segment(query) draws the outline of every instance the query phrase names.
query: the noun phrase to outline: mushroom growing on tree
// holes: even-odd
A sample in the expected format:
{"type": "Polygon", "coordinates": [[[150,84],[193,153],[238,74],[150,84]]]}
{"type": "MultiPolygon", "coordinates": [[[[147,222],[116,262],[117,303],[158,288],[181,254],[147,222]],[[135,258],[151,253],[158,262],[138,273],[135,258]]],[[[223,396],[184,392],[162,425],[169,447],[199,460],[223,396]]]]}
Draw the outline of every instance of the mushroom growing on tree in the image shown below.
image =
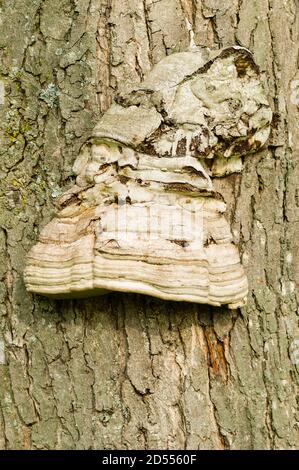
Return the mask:
{"type": "Polygon", "coordinates": [[[83,146],[74,166],[76,184],[60,198],[58,215],[42,230],[38,243],[29,251],[24,281],[28,290],[43,295],[61,298],[91,296],[113,291],[134,292],[179,301],[188,301],[235,308],[245,305],[248,288],[247,278],[240,261],[239,251],[233,240],[229,224],[225,217],[226,206],[221,195],[215,191],[211,178],[224,176],[242,170],[242,158],[259,149],[265,144],[269,135],[272,115],[259,75],[259,71],[249,51],[243,48],[233,47],[218,51],[204,50],[174,54],[161,60],[142,82],[119,94],[110,108],[101,118],[88,142],[83,146]]]}

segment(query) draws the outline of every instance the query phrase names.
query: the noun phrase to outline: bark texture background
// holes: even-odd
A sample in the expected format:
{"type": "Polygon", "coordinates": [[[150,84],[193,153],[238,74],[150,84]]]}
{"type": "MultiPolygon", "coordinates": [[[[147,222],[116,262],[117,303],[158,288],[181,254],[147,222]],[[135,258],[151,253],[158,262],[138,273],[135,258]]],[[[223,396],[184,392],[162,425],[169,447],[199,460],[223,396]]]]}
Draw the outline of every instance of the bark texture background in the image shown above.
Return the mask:
{"type": "Polygon", "coordinates": [[[298,448],[298,405],[299,338],[298,325],[299,246],[298,188],[299,116],[299,7],[298,0],[1,0],[0,5],[0,90],[4,87],[4,100],[0,98],[0,323],[0,449],[153,449],[257,449],[298,448]],[[81,301],[52,301],[25,293],[22,277],[26,252],[33,244],[41,227],[52,218],[56,197],[73,184],[72,163],[100,114],[106,110],[118,89],[141,78],[162,56],[187,49],[193,36],[196,45],[222,47],[238,44],[251,49],[264,77],[275,116],[269,149],[247,158],[244,173],[218,180],[217,184],[226,198],[234,231],[250,281],[250,299],[246,308],[234,312],[192,304],[165,302],[141,296],[117,294],[81,301]]]}

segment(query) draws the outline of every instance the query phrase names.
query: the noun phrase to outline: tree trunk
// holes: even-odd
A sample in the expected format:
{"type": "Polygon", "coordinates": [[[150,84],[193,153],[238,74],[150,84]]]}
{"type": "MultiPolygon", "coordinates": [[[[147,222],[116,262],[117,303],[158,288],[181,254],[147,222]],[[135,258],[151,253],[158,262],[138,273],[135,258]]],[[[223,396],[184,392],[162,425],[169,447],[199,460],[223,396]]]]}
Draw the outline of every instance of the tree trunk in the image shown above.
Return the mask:
{"type": "Polygon", "coordinates": [[[122,0],[2,0],[0,4],[0,185],[0,322],[0,448],[7,449],[288,449],[298,447],[298,411],[296,401],[299,364],[298,299],[299,271],[298,213],[299,91],[298,51],[299,9],[297,0],[122,0]],[[73,184],[72,163],[101,113],[105,111],[119,88],[139,79],[165,55],[187,49],[193,37],[196,44],[215,48],[239,44],[250,49],[260,67],[274,113],[273,129],[269,148],[246,160],[244,173],[217,180],[217,184],[228,205],[234,236],[239,244],[250,285],[249,306],[236,312],[194,304],[167,302],[139,295],[117,294],[79,301],[53,301],[26,293],[22,277],[26,252],[33,245],[40,230],[53,216],[55,199],[73,184]]]}

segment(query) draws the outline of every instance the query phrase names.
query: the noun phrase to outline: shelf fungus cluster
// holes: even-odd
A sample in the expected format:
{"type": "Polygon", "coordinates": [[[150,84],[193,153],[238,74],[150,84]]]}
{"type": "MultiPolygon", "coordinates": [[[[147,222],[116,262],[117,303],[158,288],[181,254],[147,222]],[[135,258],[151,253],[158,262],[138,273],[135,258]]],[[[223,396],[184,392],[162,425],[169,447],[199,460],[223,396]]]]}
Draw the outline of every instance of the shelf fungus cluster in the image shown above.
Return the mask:
{"type": "Polygon", "coordinates": [[[235,308],[245,305],[248,287],[247,279],[225,215],[226,204],[213,187],[213,177],[222,176],[242,169],[242,158],[261,148],[269,136],[272,114],[259,75],[259,71],[249,51],[238,46],[222,50],[176,53],[162,60],[155,66],[142,83],[131,87],[117,96],[114,103],[99,121],[89,141],[83,146],[74,166],[76,184],[60,198],[58,214],[41,232],[38,243],[29,251],[25,273],[25,283],[29,291],[58,298],[91,296],[113,291],[134,292],[177,301],[188,301],[235,308]]]}

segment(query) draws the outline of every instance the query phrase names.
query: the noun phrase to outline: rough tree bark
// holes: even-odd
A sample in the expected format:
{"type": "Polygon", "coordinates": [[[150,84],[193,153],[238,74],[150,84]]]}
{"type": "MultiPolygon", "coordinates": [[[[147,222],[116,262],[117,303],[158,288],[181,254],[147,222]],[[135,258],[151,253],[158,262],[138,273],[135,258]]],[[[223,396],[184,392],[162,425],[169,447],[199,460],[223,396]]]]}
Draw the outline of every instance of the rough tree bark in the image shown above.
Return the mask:
{"type": "Polygon", "coordinates": [[[297,405],[299,349],[298,316],[299,246],[297,235],[299,228],[298,206],[299,98],[298,46],[299,10],[298,0],[1,0],[0,6],[0,91],[4,86],[4,99],[0,99],[0,280],[0,397],[0,447],[7,449],[167,449],[288,449],[298,447],[298,410],[297,405]],[[139,79],[164,55],[187,49],[194,34],[195,43],[202,46],[221,47],[239,44],[252,50],[263,75],[275,115],[269,148],[248,159],[243,173],[218,180],[218,184],[227,201],[235,237],[239,243],[250,284],[250,296],[247,308],[235,312],[198,305],[166,302],[141,296],[117,294],[81,301],[52,301],[26,293],[22,278],[25,256],[41,227],[53,217],[55,198],[73,184],[72,162],[100,114],[106,110],[118,88],[139,79]]]}

